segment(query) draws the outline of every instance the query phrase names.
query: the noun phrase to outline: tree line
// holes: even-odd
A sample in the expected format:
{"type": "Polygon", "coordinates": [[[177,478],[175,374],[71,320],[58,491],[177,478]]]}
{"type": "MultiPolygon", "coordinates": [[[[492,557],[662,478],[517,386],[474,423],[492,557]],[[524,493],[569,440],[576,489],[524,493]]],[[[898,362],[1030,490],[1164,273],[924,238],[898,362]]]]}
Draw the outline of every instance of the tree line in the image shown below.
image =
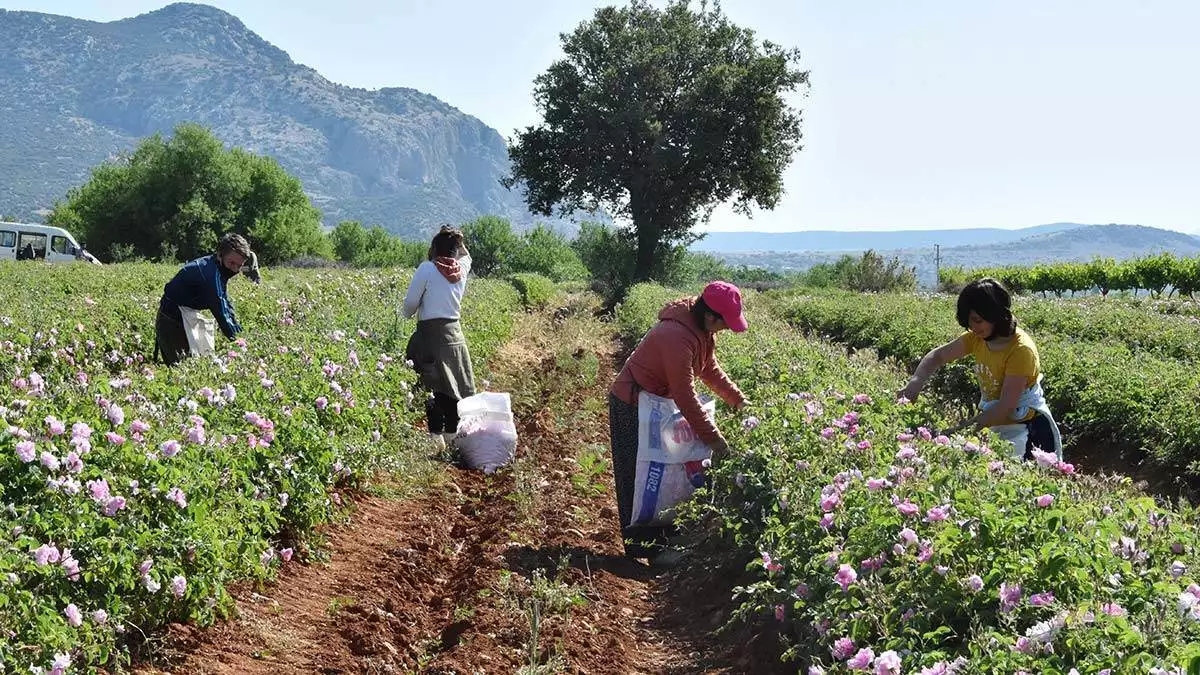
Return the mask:
{"type": "Polygon", "coordinates": [[[998,279],[1016,293],[1039,293],[1045,296],[1094,292],[1106,297],[1111,292],[1131,292],[1135,295],[1142,290],[1154,297],[1171,296],[1177,293],[1191,297],[1200,289],[1200,258],[1178,257],[1168,252],[1119,261],[1109,258],[1096,258],[1088,262],[1065,262],[1041,264],[1030,266],[1010,266],[969,269],[953,267],[940,270],[939,287],[944,291],[955,292],[971,280],[986,277],[998,279]]]}

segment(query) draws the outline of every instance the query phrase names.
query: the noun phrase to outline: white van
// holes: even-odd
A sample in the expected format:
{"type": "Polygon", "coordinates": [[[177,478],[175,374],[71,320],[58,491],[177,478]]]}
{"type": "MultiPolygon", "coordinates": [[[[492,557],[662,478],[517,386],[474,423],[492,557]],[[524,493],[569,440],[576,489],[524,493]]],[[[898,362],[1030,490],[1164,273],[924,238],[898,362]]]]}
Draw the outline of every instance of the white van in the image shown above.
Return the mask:
{"type": "Polygon", "coordinates": [[[51,262],[70,262],[78,260],[95,264],[100,264],[98,260],[80,246],[69,232],[58,227],[36,224],[0,222],[0,260],[9,259],[19,260],[29,258],[51,262]]]}

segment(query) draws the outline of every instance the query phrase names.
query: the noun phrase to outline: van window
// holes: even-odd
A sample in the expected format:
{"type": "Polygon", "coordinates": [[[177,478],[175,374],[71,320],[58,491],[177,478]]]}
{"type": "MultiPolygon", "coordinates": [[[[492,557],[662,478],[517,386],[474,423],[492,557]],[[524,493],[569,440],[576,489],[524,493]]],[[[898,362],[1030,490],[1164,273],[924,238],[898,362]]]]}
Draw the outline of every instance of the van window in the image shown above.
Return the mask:
{"type": "Polygon", "coordinates": [[[66,238],[62,236],[56,235],[51,238],[51,246],[52,250],[59,254],[68,255],[70,247],[66,238]]]}
{"type": "Polygon", "coordinates": [[[45,258],[46,252],[47,236],[44,234],[21,232],[19,236],[18,249],[23,249],[28,245],[32,246],[35,258],[45,258]]]}
{"type": "Polygon", "coordinates": [[[0,230],[0,247],[11,248],[15,247],[16,239],[16,234],[12,231],[0,230]]]}

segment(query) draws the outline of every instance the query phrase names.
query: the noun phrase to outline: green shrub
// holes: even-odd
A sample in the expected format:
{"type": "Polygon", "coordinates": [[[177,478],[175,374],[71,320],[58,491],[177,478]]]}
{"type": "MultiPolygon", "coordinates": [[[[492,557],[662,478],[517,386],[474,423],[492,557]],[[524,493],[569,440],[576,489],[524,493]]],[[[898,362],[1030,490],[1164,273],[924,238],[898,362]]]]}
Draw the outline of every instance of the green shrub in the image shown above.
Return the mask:
{"type": "Polygon", "coordinates": [[[619,333],[627,340],[638,340],[656,323],[659,312],[667,303],[688,296],[688,292],[669,288],[649,283],[642,283],[630,288],[624,299],[616,308],[615,315],[619,333]]]}
{"type": "MultiPolygon", "coordinates": [[[[1200,474],[1200,419],[1194,412],[1200,401],[1200,375],[1195,364],[1200,355],[1200,331],[1192,319],[1126,308],[1109,301],[1071,304],[1065,301],[1030,299],[1013,308],[1022,326],[1029,328],[1039,348],[1046,395],[1051,408],[1073,444],[1097,442],[1150,455],[1165,466],[1200,474]]],[[[775,304],[782,316],[798,327],[859,348],[875,349],[883,357],[895,358],[911,371],[927,351],[954,338],[963,330],[954,323],[954,299],[943,297],[924,298],[911,295],[865,295],[847,294],[796,295],[775,304]]],[[[943,369],[930,387],[948,399],[972,405],[979,392],[966,360],[943,369]]]]}
{"type": "Polygon", "coordinates": [[[719,423],[733,450],[729,460],[716,463],[710,482],[688,506],[689,516],[715,523],[742,555],[749,578],[733,590],[742,616],[777,627],[793,672],[851,675],[864,672],[941,673],[955,660],[957,673],[1113,673],[1185,673],[1200,655],[1200,611],[1193,612],[1200,555],[1195,508],[1160,506],[1125,480],[1079,476],[1072,467],[1046,460],[1046,465],[1013,461],[1009,445],[987,438],[940,438],[928,428],[943,423],[943,414],[927,400],[900,406],[893,399],[904,375],[863,352],[854,354],[771,324],[769,318],[751,314],[749,332],[721,340],[719,362],[756,405],[743,416],[719,415],[719,423]]]}
{"type": "MultiPolygon", "coordinates": [[[[404,343],[416,322],[398,319],[395,312],[412,272],[276,268],[257,286],[235,278],[229,289],[245,338],[231,343],[218,333],[218,352],[211,358],[190,358],[170,369],[152,362],[155,309],[164,284],[179,267],[133,263],[120,265],[0,265],[0,281],[8,291],[0,300],[0,381],[7,390],[0,410],[0,610],[0,663],[12,672],[49,667],[56,654],[70,654],[82,671],[88,666],[123,672],[126,627],[153,640],[167,622],[209,623],[233,610],[228,584],[271,578],[293,553],[301,559],[319,555],[315,528],[341,514],[342,495],[382,472],[411,487],[435,470],[423,457],[414,423],[423,413],[423,401],[412,393],[416,375],[404,362],[404,343]],[[71,580],[73,562],[37,560],[30,552],[50,549],[79,563],[80,578],[71,580]],[[73,604],[86,619],[72,628],[65,610],[73,604]],[[32,449],[46,459],[23,461],[32,449]],[[48,418],[63,422],[62,434],[48,418]]],[[[463,326],[480,379],[486,377],[488,359],[511,334],[518,294],[506,281],[479,280],[471,282],[463,302],[463,326]]]]}
{"type": "Polygon", "coordinates": [[[522,304],[527,308],[541,308],[549,304],[557,294],[557,290],[553,281],[539,274],[533,273],[515,273],[508,278],[520,295],[522,304]]]}

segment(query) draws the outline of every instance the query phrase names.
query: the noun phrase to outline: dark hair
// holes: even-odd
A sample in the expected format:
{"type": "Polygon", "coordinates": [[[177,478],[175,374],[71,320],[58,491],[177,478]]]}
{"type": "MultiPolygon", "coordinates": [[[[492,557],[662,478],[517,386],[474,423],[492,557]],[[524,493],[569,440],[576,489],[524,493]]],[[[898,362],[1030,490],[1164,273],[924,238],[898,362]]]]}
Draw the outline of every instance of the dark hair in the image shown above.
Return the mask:
{"type": "Polygon", "coordinates": [[[697,297],[694,301],[691,310],[692,315],[698,326],[702,330],[706,330],[707,325],[705,319],[707,314],[717,318],[722,318],[720,314],[710,308],[702,297],[697,297]]]}
{"type": "Polygon", "coordinates": [[[956,314],[957,322],[964,328],[969,328],[969,315],[972,310],[983,319],[994,326],[993,333],[987,339],[1012,336],[1015,332],[1017,323],[1011,311],[1011,297],[1009,291],[998,281],[992,278],[984,278],[972,282],[963,288],[958,297],[956,314]]]}
{"type": "Polygon", "coordinates": [[[217,256],[223,256],[230,252],[235,252],[241,255],[245,259],[249,260],[251,256],[251,248],[249,243],[242,235],[234,233],[227,233],[220,238],[217,247],[217,256]]]}
{"type": "Polygon", "coordinates": [[[437,257],[456,257],[464,238],[463,232],[458,228],[448,225],[443,225],[437,234],[433,237],[427,259],[432,260],[437,257]]]}

